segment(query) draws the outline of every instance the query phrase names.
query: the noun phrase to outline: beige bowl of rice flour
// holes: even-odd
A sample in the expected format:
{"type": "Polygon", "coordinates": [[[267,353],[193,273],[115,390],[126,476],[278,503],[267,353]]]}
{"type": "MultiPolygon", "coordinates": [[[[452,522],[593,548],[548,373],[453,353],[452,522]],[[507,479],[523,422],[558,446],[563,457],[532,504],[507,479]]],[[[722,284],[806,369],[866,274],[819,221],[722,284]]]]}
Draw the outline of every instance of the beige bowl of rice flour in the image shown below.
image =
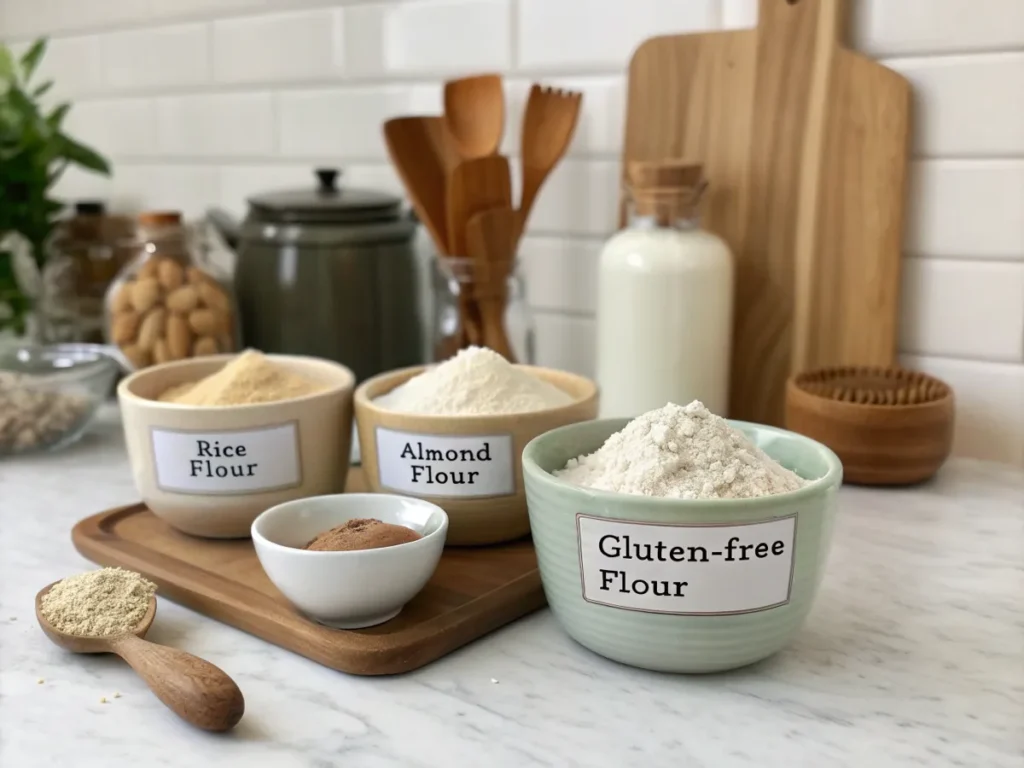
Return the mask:
{"type": "Polygon", "coordinates": [[[252,521],[266,509],[294,499],[342,492],[348,475],[354,374],[341,364],[310,357],[270,355],[249,351],[237,356],[219,355],[172,362],[141,370],[119,383],[118,394],[130,462],[138,491],[149,508],[173,527],[193,535],[215,538],[249,537],[252,521]]]}
{"type": "Polygon", "coordinates": [[[372,490],[397,493],[424,499],[441,506],[449,516],[448,545],[481,545],[510,541],[526,535],[530,529],[520,460],[524,446],[533,438],[554,428],[596,418],[598,407],[597,385],[587,378],[554,369],[511,364],[489,349],[470,347],[440,365],[409,368],[379,375],[363,383],[355,392],[355,410],[365,476],[372,490]]]}

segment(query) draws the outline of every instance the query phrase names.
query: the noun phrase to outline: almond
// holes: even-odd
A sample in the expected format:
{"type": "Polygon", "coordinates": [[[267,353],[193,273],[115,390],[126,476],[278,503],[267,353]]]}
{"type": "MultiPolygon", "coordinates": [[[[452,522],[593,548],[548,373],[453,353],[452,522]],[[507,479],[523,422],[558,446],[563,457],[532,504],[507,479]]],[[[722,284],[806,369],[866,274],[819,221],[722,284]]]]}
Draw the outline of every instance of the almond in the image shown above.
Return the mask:
{"type": "Polygon", "coordinates": [[[167,312],[163,307],[156,307],[146,314],[142,321],[139,331],[137,343],[140,349],[148,351],[153,350],[156,341],[163,336],[164,329],[167,312]]]}
{"type": "Polygon", "coordinates": [[[141,278],[133,284],[131,294],[131,302],[134,309],[141,313],[144,313],[156,304],[160,297],[160,285],[157,279],[149,277],[147,278],[141,278]]]}
{"type": "Polygon", "coordinates": [[[178,262],[171,258],[164,258],[159,261],[157,273],[159,281],[165,290],[171,291],[177,288],[183,284],[185,279],[184,269],[178,262]]]}
{"type": "Polygon", "coordinates": [[[197,285],[213,280],[206,272],[194,266],[189,266],[186,271],[187,280],[190,284],[197,285]]]}
{"type": "Polygon", "coordinates": [[[168,309],[181,314],[186,315],[198,306],[199,294],[196,287],[191,285],[183,285],[167,295],[165,303],[168,309]]]}
{"type": "Polygon", "coordinates": [[[132,310],[132,290],[133,286],[131,282],[125,282],[116,289],[111,298],[110,305],[110,309],[112,313],[117,313],[132,310]]]}
{"type": "Polygon", "coordinates": [[[217,313],[209,309],[195,309],[188,316],[189,324],[196,334],[202,336],[212,335],[216,334],[220,327],[220,318],[217,313]]]}
{"type": "Polygon", "coordinates": [[[172,359],[169,350],[167,341],[163,339],[158,339],[155,343],[153,350],[153,360],[158,364],[170,361],[172,359]]]}
{"type": "Polygon", "coordinates": [[[142,264],[137,274],[138,279],[152,278],[156,278],[158,273],[158,264],[157,260],[153,258],[150,258],[142,264]]]}
{"type": "Polygon", "coordinates": [[[205,306],[223,313],[228,313],[230,310],[230,303],[227,296],[223,290],[212,282],[207,279],[197,284],[200,299],[205,306]]]}
{"type": "Polygon", "coordinates": [[[140,321],[140,315],[130,309],[114,315],[111,328],[111,338],[114,343],[120,346],[128,343],[134,340],[139,329],[140,321]]]}
{"type": "Polygon", "coordinates": [[[216,340],[209,336],[204,336],[197,339],[192,348],[193,356],[197,357],[207,355],[217,354],[218,348],[216,340]]]}
{"type": "Polygon", "coordinates": [[[188,322],[184,316],[171,313],[167,319],[165,336],[170,358],[176,360],[188,357],[191,345],[192,335],[188,322]]]}
{"type": "Polygon", "coordinates": [[[151,357],[149,352],[141,349],[137,344],[131,344],[121,348],[122,352],[135,369],[140,369],[146,367],[152,362],[151,357]]]}

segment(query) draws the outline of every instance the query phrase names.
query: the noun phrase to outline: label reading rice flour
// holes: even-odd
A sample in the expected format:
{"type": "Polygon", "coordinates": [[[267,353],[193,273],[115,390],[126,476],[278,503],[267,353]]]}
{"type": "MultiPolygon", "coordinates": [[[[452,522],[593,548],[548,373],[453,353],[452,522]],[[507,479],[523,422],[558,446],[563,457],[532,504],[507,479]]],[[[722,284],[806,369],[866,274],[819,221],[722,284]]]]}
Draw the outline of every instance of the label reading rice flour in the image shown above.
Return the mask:
{"type": "Polygon", "coordinates": [[[271,427],[250,430],[210,432],[206,433],[153,429],[151,433],[156,483],[161,490],[189,494],[246,494],[285,489],[299,485],[301,480],[297,423],[292,422],[271,427]]]}
{"type": "Polygon", "coordinates": [[[450,497],[489,497],[515,494],[515,478],[512,435],[467,436],[433,435],[406,433],[378,427],[376,432],[377,454],[380,482],[383,488],[423,496],[450,497]]]}
{"type": "Polygon", "coordinates": [[[748,524],[712,525],[661,525],[627,522],[577,514],[577,528],[583,597],[590,602],[633,611],[682,615],[720,615],[756,612],[786,604],[790,599],[796,529],[796,515],[748,524]]]}

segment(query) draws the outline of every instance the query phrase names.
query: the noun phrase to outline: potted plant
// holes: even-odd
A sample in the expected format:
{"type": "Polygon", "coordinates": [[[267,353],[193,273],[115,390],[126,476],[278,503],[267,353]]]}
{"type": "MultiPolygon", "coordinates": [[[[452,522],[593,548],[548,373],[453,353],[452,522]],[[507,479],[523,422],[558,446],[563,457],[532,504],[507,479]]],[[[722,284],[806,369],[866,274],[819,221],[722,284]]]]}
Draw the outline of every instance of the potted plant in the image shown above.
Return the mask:
{"type": "Polygon", "coordinates": [[[106,176],[111,172],[108,162],[94,151],[68,136],[61,128],[71,107],[67,102],[45,109],[40,100],[54,84],[51,80],[36,85],[33,78],[46,50],[46,38],[38,40],[19,58],[0,42],[0,333],[24,334],[33,308],[33,292],[27,282],[37,280],[47,256],[49,242],[57,226],[64,204],[52,196],[52,189],[68,166],[72,164],[106,176]]]}

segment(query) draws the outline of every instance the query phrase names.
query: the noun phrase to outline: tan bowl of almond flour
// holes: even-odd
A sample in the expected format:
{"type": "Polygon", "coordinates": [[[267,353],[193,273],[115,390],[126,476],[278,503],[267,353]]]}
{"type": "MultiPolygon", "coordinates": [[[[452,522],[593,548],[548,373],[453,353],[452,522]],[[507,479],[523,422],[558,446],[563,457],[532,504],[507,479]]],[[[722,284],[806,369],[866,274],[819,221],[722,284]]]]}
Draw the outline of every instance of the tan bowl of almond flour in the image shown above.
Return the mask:
{"type": "Polygon", "coordinates": [[[530,529],[522,471],[521,453],[528,442],[551,429],[596,418],[599,399],[597,384],[587,378],[557,369],[520,365],[516,367],[560,389],[572,398],[568,404],[534,411],[485,415],[433,415],[406,413],[385,408],[373,402],[428,369],[425,365],[381,374],[362,383],[354,395],[364,476],[372,491],[397,493],[430,501],[444,509],[449,518],[448,545],[484,545],[512,541],[528,534],[530,529]]]}
{"type": "Polygon", "coordinates": [[[354,375],[346,366],[312,357],[266,355],[273,364],[320,387],[315,392],[279,401],[238,405],[198,406],[157,400],[166,391],[214,374],[237,356],[219,355],[162,364],[139,371],[119,383],[118,394],[128,452],[136,487],[147,507],[173,527],[192,535],[214,538],[248,538],[253,520],[266,509],[294,499],[342,492],[347,478],[352,430],[354,375]]]}

